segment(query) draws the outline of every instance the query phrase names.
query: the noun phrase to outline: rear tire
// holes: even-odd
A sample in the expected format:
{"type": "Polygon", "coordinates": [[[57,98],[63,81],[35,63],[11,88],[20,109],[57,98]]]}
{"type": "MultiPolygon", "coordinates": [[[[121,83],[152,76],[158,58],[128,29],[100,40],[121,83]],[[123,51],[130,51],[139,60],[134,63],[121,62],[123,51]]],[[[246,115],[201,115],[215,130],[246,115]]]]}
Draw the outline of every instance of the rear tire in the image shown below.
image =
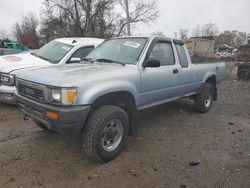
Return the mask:
{"type": "Polygon", "coordinates": [[[84,150],[86,154],[89,159],[96,162],[103,163],[107,162],[117,157],[120,153],[125,145],[129,129],[129,119],[126,113],[122,108],[115,106],[110,105],[106,105],[101,107],[94,111],[87,121],[86,125],[84,128],[82,139],[82,145],[84,150]]]}
{"type": "Polygon", "coordinates": [[[195,106],[196,110],[200,113],[205,113],[209,111],[210,110],[213,103],[214,97],[214,89],[213,85],[209,83],[205,83],[205,84],[201,92],[196,97],[195,95],[194,103],[195,101],[195,106]]]}

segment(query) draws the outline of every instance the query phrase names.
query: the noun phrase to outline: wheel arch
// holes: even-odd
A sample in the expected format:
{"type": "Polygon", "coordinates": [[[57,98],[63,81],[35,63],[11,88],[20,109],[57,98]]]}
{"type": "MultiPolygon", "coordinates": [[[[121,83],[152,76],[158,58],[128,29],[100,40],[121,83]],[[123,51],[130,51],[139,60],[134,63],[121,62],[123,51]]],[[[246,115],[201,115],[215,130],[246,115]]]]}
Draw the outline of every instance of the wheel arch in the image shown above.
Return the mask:
{"type": "Polygon", "coordinates": [[[122,107],[120,103],[127,103],[131,105],[135,108],[136,106],[135,98],[134,98],[133,94],[128,91],[116,91],[114,92],[106,93],[96,98],[91,105],[93,109],[103,105],[108,105],[108,104],[117,106],[122,107]]]}
{"type": "Polygon", "coordinates": [[[214,90],[214,99],[216,102],[217,98],[217,80],[216,75],[212,74],[214,75],[211,75],[208,77],[207,78],[205,82],[205,83],[209,83],[213,86],[214,90]]]}
{"type": "Polygon", "coordinates": [[[100,107],[106,105],[112,105],[117,106],[123,109],[127,114],[129,118],[129,134],[131,135],[135,135],[136,133],[136,129],[134,121],[134,114],[136,110],[136,101],[134,96],[131,92],[127,91],[113,91],[115,92],[106,93],[98,97],[93,101],[91,105],[91,109],[89,115],[90,116],[92,112],[93,112],[100,107]]]}

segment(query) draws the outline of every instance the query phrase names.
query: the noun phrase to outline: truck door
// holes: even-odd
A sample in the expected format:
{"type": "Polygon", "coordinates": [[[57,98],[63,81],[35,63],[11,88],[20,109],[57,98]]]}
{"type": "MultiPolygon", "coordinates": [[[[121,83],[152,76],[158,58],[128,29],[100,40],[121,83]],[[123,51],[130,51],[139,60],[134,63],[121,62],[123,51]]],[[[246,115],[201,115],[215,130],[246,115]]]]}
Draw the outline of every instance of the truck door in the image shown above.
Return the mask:
{"type": "Polygon", "coordinates": [[[155,59],[160,61],[161,66],[156,68],[157,67],[147,67],[141,70],[141,92],[139,98],[140,106],[145,107],[152,106],[165,101],[176,96],[176,92],[178,91],[178,82],[179,78],[178,69],[178,65],[176,64],[173,46],[172,42],[166,39],[162,40],[158,39],[155,39],[150,46],[146,56],[145,61],[149,59],[155,59]]]}
{"type": "Polygon", "coordinates": [[[193,67],[190,60],[189,62],[188,56],[188,52],[183,43],[175,43],[177,53],[180,66],[179,73],[179,82],[180,96],[184,96],[190,94],[195,91],[200,84],[200,83],[195,81],[195,73],[196,71],[194,65],[193,67]]]}

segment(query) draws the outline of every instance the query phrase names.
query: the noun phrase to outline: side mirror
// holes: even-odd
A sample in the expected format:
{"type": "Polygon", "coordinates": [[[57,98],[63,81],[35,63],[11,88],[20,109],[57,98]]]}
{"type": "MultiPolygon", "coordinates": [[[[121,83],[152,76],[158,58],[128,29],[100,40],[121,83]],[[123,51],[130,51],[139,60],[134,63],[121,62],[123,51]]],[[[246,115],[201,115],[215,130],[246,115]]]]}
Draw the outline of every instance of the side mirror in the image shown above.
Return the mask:
{"type": "Polygon", "coordinates": [[[161,65],[160,66],[160,61],[156,59],[150,59],[146,60],[143,64],[143,66],[144,68],[149,67],[160,67],[161,65]]]}
{"type": "Polygon", "coordinates": [[[77,63],[81,62],[81,58],[72,57],[69,61],[68,63],[77,63]]]}

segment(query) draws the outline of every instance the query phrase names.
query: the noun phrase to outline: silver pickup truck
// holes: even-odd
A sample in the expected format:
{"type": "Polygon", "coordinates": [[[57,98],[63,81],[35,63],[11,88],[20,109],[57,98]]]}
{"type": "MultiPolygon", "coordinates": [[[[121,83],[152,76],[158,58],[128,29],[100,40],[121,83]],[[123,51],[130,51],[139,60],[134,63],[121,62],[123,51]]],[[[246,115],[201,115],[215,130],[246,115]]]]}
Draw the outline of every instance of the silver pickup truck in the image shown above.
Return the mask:
{"type": "Polygon", "coordinates": [[[17,92],[15,96],[21,107],[25,117],[31,117],[39,127],[43,129],[64,134],[82,134],[82,145],[88,157],[93,160],[99,162],[106,162],[111,160],[117,156],[121,151],[127,139],[127,135],[135,133],[136,129],[134,118],[134,112],[158,105],[181,98],[189,97],[194,100],[197,111],[203,113],[208,112],[211,107],[213,102],[217,99],[217,84],[224,79],[225,63],[212,63],[192,64],[187,49],[182,41],[174,39],[162,37],[124,37],[119,38],[108,39],[91,52],[81,63],[70,64],[32,69],[17,73],[17,92]]]}

